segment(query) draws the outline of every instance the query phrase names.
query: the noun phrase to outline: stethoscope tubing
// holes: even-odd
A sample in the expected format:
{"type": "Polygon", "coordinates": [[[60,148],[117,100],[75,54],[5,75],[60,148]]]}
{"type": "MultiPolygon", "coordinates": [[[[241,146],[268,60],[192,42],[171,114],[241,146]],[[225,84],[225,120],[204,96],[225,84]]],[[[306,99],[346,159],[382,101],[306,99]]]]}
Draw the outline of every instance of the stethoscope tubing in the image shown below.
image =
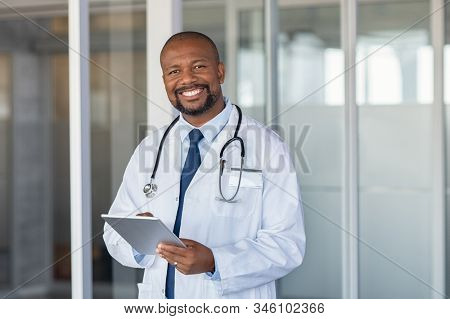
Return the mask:
{"type": "MultiPolygon", "coordinates": [[[[223,201],[232,203],[239,192],[242,175],[245,153],[245,146],[242,138],[238,136],[242,121],[242,112],[239,106],[235,105],[238,112],[238,121],[233,138],[229,139],[223,146],[220,152],[220,161],[219,184],[219,191],[223,201]],[[223,173],[225,161],[223,158],[223,154],[228,146],[235,141],[239,142],[241,150],[241,161],[238,184],[235,192],[231,198],[227,198],[223,195],[221,183],[221,180],[223,173]]],[[[179,120],[180,116],[177,116],[166,129],[161,140],[159,144],[157,155],[155,163],[149,183],[145,185],[143,191],[146,196],[150,198],[154,196],[157,190],[157,186],[154,181],[158,168],[162,151],[166,138],[170,131],[173,127],[179,120]]]]}

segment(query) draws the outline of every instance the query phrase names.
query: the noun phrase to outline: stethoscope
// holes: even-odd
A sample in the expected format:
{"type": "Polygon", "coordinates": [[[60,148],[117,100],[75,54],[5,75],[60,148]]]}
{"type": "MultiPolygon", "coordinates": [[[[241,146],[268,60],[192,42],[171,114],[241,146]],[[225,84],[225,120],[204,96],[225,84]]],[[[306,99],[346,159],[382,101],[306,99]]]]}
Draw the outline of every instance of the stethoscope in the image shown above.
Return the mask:
{"type": "MultiPolygon", "coordinates": [[[[240,137],[238,135],[242,120],[242,112],[239,106],[235,105],[239,115],[237,125],[235,131],[234,136],[225,143],[222,148],[220,152],[219,185],[219,190],[221,197],[219,200],[231,203],[235,202],[235,199],[239,191],[241,182],[245,153],[245,149],[243,139],[240,137]],[[239,174],[239,178],[236,191],[234,193],[230,198],[226,198],[223,194],[222,189],[222,185],[221,181],[224,170],[226,160],[223,157],[225,151],[228,146],[237,140],[240,144],[241,152],[241,158],[239,174]]],[[[177,116],[167,128],[164,133],[158,148],[158,151],[154,168],[149,183],[144,186],[143,191],[147,198],[152,198],[156,195],[158,188],[157,184],[155,183],[155,179],[156,173],[158,168],[163,146],[166,138],[168,134],[173,127],[178,121],[180,116],[177,116]]]]}

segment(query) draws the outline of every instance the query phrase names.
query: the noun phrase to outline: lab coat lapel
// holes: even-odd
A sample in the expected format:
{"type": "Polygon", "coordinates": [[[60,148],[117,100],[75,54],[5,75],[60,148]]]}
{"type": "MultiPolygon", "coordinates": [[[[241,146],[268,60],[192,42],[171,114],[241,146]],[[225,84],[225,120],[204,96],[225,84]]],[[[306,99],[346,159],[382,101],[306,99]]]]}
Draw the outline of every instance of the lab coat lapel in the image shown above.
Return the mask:
{"type": "Polygon", "coordinates": [[[167,179],[169,182],[169,186],[180,182],[181,170],[181,142],[179,136],[179,127],[178,122],[173,128],[168,136],[168,146],[165,151],[166,157],[164,158],[168,163],[168,169],[166,170],[168,175],[167,179]]]}
{"type": "Polygon", "coordinates": [[[162,187],[158,191],[163,202],[164,215],[163,222],[172,230],[175,221],[178,205],[179,187],[181,172],[181,142],[179,136],[179,128],[177,123],[170,132],[165,143],[160,161],[156,178],[160,183],[162,187]]]}
{"type": "MultiPolygon", "coordinates": [[[[189,188],[194,185],[203,178],[205,174],[209,174],[213,173],[217,171],[219,167],[220,152],[223,146],[227,141],[233,137],[238,119],[238,113],[234,105],[233,109],[227,124],[218,135],[205,155],[199,168],[189,186],[189,188]]],[[[230,145],[225,152],[230,152],[236,148],[234,145],[230,145]]]]}

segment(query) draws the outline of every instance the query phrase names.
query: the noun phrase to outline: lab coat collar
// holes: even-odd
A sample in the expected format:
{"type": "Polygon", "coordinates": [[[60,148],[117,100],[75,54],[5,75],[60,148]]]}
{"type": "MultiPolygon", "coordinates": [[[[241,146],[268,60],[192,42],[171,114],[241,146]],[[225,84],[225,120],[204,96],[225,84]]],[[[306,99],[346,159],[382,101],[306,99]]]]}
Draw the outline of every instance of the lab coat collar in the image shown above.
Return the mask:
{"type": "MultiPolygon", "coordinates": [[[[189,188],[195,185],[197,181],[201,180],[204,175],[210,173],[216,172],[219,168],[220,152],[223,146],[227,141],[233,137],[236,127],[238,120],[238,112],[235,106],[233,105],[229,120],[227,124],[218,135],[211,145],[204,157],[200,166],[198,170],[194,176],[189,186],[189,188]]],[[[225,154],[239,148],[234,145],[230,145],[226,150],[225,154]]],[[[241,129],[244,124],[242,123],[241,129]]]]}
{"type": "MultiPolygon", "coordinates": [[[[206,152],[199,168],[189,186],[189,188],[202,178],[205,174],[210,173],[218,169],[219,165],[219,161],[220,151],[226,142],[233,137],[238,121],[238,112],[235,106],[230,103],[231,109],[231,113],[229,117],[228,122],[219,133],[206,152]]],[[[174,168],[170,170],[168,178],[172,181],[179,181],[181,174],[181,153],[180,124],[179,120],[174,126],[167,136],[168,144],[164,149],[165,158],[169,160],[169,167],[174,168]]],[[[226,153],[231,152],[238,147],[231,145],[227,148],[226,153]]],[[[245,121],[243,117],[241,128],[242,131],[245,121]]]]}
{"type": "MultiPolygon", "coordinates": [[[[177,122],[167,136],[167,142],[163,149],[162,162],[159,164],[164,167],[163,163],[167,160],[169,170],[160,170],[159,177],[163,177],[166,187],[164,189],[165,195],[175,200],[166,203],[165,209],[173,214],[166,219],[170,221],[166,224],[169,228],[174,226],[178,203],[174,198],[178,198],[179,194],[180,188],[176,186],[179,182],[181,177],[181,141],[179,133],[179,122],[177,122]]],[[[218,173],[220,151],[223,146],[229,139],[233,137],[238,120],[238,112],[235,106],[231,104],[231,113],[227,123],[214,140],[204,156],[201,164],[189,186],[189,188],[193,187],[199,181],[208,173],[218,173]]],[[[233,151],[235,146],[231,145],[226,149],[226,154],[233,151]]],[[[244,125],[244,119],[240,130],[244,125]]]]}
{"type": "MultiPolygon", "coordinates": [[[[233,108],[229,98],[224,97],[225,106],[223,110],[212,119],[200,127],[198,128],[202,133],[206,141],[211,145],[214,140],[221,131],[224,128],[228,121],[233,108]]],[[[180,139],[182,143],[188,136],[189,132],[193,129],[197,128],[192,125],[184,119],[184,118],[180,113],[180,118],[178,126],[178,131],[180,139]]]]}

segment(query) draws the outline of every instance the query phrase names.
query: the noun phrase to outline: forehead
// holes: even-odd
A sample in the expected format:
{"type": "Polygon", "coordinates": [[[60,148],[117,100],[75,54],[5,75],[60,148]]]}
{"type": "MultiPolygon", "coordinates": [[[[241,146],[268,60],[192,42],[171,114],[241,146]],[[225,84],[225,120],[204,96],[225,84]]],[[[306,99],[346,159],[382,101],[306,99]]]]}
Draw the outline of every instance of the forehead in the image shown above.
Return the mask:
{"type": "Polygon", "coordinates": [[[203,39],[199,38],[191,38],[187,39],[183,39],[175,40],[166,46],[161,53],[161,66],[166,67],[170,65],[182,63],[200,59],[214,61],[216,56],[213,48],[209,42],[203,39]]]}

